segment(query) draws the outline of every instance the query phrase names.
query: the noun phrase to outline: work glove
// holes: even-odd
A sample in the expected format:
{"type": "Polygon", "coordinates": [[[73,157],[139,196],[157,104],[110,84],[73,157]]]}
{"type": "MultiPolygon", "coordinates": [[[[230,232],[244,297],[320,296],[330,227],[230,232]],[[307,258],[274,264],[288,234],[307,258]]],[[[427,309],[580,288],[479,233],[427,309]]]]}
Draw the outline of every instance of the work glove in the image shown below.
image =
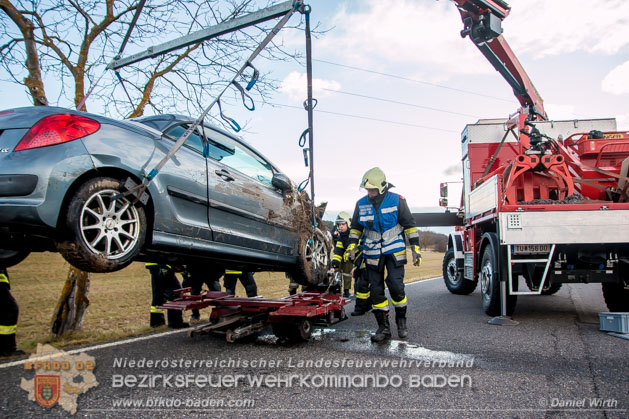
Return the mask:
{"type": "Polygon", "coordinates": [[[346,262],[351,261],[353,262],[355,258],[356,252],[356,244],[354,243],[350,243],[352,244],[349,244],[344,254],[344,261],[346,262]]]}
{"type": "Polygon", "coordinates": [[[411,250],[412,254],[413,262],[412,262],[414,266],[420,266],[422,261],[422,259],[419,246],[417,245],[413,245],[412,247],[411,245],[411,250]]]}

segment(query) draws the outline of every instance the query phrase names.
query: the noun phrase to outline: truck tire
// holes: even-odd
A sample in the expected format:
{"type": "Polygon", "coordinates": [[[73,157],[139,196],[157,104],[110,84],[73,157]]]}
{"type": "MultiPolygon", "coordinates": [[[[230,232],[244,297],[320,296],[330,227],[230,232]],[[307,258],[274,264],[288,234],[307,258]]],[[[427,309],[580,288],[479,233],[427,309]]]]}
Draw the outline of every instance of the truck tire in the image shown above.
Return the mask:
{"type": "Polygon", "coordinates": [[[475,290],[478,282],[465,279],[462,272],[457,270],[456,261],[454,254],[454,248],[449,248],[446,253],[443,260],[442,271],[445,284],[447,288],[451,293],[459,295],[468,295],[475,290]]]}
{"type": "Polygon", "coordinates": [[[70,198],[65,213],[65,221],[62,225],[63,239],[57,242],[57,249],[70,264],[83,271],[100,273],[117,271],[129,265],[135,258],[143,247],[147,231],[147,223],[144,208],[133,205],[127,198],[111,199],[123,191],[122,181],[108,177],[97,177],[87,181],[78,188],[70,198]]]}
{"type": "MultiPolygon", "coordinates": [[[[497,256],[492,244],[487,244],[484,249],[481,261],[479,276],[479,281],[481,285],[482,306],[486,314],[493,317],[501,315],[500,292],[500,270],[497,261],[497,256]]],[[[507,295],[507,315],[513,315],[517,301],[517,296],[507,295]]]]}
{"type": "MultiPolygon", "coordinates": [[[[544,267],[535,266],[532,273],[533,279],[529,278],[529,271],[526,269],[524,270],[523,275],[525,277],[527,285],[530,291],[534,289],[533,284],[537,284],[541,283],[541,278],[544,271],[544,267]]],[[[540,295],[552,295],[558,292],[562,288],[562,283],[551,283],[551,285],[546,289],[542,291],[540,295]]]]}
{"type": "Polygon", "coordinates": [[[622,284],[612,283],[602,283],[602,290],[605,302],[609,311],[612,312],[629,312],[629,290],[625,289],[622,284]]]}
{"type": "Polygon", "coordinates": [[[552,283],[548,289],[544,290],[542,290],[541,295],[552,295],[556,293],[561,289],[562,285],[562,283],[552,283]]]}

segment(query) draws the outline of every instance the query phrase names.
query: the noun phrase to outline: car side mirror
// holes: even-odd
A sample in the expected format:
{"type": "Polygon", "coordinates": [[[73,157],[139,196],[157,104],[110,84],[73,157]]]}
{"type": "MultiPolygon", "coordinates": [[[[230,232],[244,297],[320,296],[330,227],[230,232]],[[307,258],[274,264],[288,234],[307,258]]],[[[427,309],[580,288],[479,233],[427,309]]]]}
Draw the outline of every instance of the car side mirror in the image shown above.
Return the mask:
{"type": "Polygon", "coordinates": [[[272,185],[283,192],[287,192],[292,190],[292,186],[290,181],[287,176],[281,173],[274,173],[274,174],[272,178],[272,185]]]}

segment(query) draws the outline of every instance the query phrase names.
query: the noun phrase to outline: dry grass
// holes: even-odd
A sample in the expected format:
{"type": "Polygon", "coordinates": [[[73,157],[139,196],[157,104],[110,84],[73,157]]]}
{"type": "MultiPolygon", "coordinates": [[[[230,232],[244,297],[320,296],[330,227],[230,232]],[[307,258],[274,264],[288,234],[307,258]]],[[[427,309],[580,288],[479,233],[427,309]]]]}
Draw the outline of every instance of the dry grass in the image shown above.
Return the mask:
{"type": "MultiPolygon", "coordinates": [[[[50,333],[50,321],[70,266],[57,253],[33,253],[29,258],[19,265],[9,269],[12,291],[20,307],[20,312],[17,336],[19,348],[33,353],[38,343],[52,343],[58,347],[72,346],[144,334],[152,330],[148,325],[151,297],[150,276],[142,263],[135,263],[121,271],[108,274],[92,274],[89,294],[90,305],[85,314],[83,330],[61,338],[53,338],[50,333]]],[[[441,275],[442,253],[432,252],[423,252],[423,262],[421,267],[407,266],[405,282],[412,282],[441,275]]],[[[271,272],[262,272],[255,275],[260,295],[267,297],[281,297],[287,295],[288,282],[283,273],[271,272]]],[[[236,292],[240,297],[246,295],[239,282],[236,292]]]]}

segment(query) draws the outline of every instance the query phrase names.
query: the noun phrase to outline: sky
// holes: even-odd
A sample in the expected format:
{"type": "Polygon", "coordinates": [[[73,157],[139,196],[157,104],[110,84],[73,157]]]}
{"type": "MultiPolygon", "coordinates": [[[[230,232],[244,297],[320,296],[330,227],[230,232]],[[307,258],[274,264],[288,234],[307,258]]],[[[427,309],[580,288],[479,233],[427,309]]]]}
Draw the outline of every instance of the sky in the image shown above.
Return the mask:
{"type": "MultiPolygon", "coordinates": [[[[314,115],[314,140],[315,202],[328,201],[327,219],[333,219],[339,211],[352,211],[357,200],[366,193],[359,188],[363,173],[375,166],[380,167],[394,186],[394,191],[404,196],[414,211],[437,209],[440,181],[456,182],[461,180],[461,154],[460,135],[465,126],[484,118],[506,118],[520,108],[508,85],[469,40],[459,37],[463,24],[453,2],[442,0],[311,0],[311,20],[328,30],[313,41],[314,96],[318,102],[314,115]]],[[[511,14],[503,22],[503,34],[541,95],[549,118],[554,120],[604,118],[617,118],[618,129],[629,130],[629,2],[625,0],[511,0],[511,14]]],[[[306,98],[305,67],[296,63],[260,62],[254,62],[264,76],[281,82],[281,87],[267,100],[275,106],[257,103],[254,113],[234,107],[225,112],[248,127],[242,136],[298,184],[309,175],[297,140],[307,126],[307,114],[301,105],[306,98]]],[[[287,46],[303,51],[305,44],[303,30],[284,30],[279,35],[287,46]]],[[[30,105],[29,97],[23,93],[14,95],[10,105],[4,99],[2,108],[30,105]]],[[[457,183],[452,183],[450,203],[458,202],[457,183]]],[[[0,81],[0,92],[5,98],[9,87],[0,81]]]]}

